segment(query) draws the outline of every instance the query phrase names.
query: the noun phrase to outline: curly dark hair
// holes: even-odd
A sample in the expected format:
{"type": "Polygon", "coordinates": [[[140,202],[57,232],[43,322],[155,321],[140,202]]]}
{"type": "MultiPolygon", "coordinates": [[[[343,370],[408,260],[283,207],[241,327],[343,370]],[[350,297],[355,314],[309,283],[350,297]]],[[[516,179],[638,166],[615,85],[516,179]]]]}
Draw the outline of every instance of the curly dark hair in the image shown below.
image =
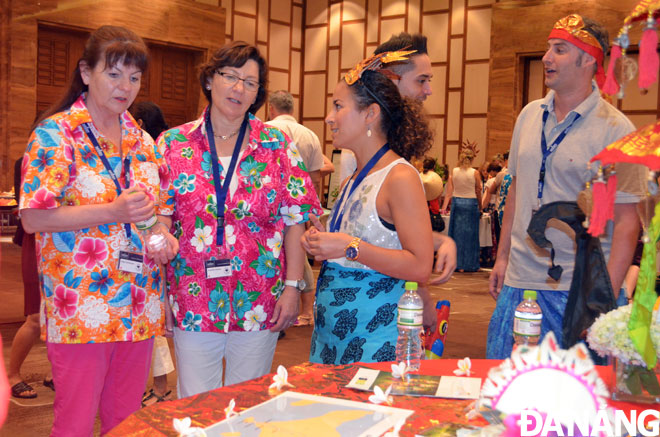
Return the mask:
{"type": "Polygon", "coordinates": [[[398,89],[394,83],[380,72],[368,70],[363,73],[361,79],[349,86],[357,103],[357,107],[362,110],[374,103],[378,104],[381,108],[380,128],[386,135],[390,148],[395,152],[409,161],[414,157],[422,157],[432,147],[433,139],[433,132],[429,125],[428,119],[423,112],[422,103],[414,99],[401,97],[398,89]]]}
{"type": "Polygon", "coordinates": [[[243,41],[234,41],[219,48],[208,61],[200,66],[199,80],[204,94],[208,102],[212,103],[211,91],[205,88],[209,81],[218,70],[224,67],[231,67],[240,68],[249,60],[253,60],[258,64],[259,72],[259,88],[255,102],[248,108],[248,112],[254,114],[259,110],[266,100],[268,80],[268,67],[266,61],[260,53],[258,48],[243,41]]]}

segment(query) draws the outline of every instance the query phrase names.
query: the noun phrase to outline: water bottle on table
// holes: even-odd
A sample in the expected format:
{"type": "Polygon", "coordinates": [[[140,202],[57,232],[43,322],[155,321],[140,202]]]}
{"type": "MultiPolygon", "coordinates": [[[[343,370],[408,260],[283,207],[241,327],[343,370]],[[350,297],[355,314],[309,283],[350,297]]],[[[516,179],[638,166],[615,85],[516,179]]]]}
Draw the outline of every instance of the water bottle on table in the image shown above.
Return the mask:
{"type": "Polygon", "coordinates": [[[399,333],[396,348],[396,363],[405,362],[407,367],[411,371],[419,371],[421,356],[423,352],[421,336],[422,332],[423,310],[423,302],[417,291],[417,282],[405,282],[405,291],[398,303],[398,314],[397,325],[399,333]]]}
{"type": "Polygon", "coordinates": [[[537,298],[537,292],[533,290],[525,290],[523,296],[524,300],[519,304],[515,311],[514,316],[513,336],[515,345],[524,345],[533,346],[538,344],[541,335],[542,315],[542,311],[536,300],[537,298]]]}

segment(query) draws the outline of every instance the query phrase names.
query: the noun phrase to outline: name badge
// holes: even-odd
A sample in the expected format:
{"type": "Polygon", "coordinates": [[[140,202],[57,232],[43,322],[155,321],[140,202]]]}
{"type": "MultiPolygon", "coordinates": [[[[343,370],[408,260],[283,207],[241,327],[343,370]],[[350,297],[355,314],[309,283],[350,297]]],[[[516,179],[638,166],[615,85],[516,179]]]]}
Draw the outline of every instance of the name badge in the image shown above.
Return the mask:
{"type": "Polygon", "coordinates": [[[141,274],[143,270],[143,255],[139,253],[135,253],[127,251],[119,251],[119,256],[118,269],[121,271],[138,274],[141,274]]]}
{"type": "Polygon", "coordinates": [[[232,271],[229,259],[217,259],[215,260],[209,260],[205,261],[205,265],[206,279],[210,279],[224,277],[228,277],[232,275],[232,271]]]}

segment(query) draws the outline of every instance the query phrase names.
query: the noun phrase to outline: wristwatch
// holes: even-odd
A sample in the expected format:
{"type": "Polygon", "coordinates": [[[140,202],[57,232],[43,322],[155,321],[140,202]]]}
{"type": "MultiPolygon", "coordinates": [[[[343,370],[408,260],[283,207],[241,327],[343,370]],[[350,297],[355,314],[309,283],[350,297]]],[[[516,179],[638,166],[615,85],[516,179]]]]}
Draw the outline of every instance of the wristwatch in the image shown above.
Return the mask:
{"type": "Polygon", "coordinates": [[[359,256],[359,246],[361,239],[357,237],[354,237],[349,244],[345,247],[345,258],[350,261],[356,261],[359,256]]]}
{"type": "Polygon", "coordinates": [[[284,281],[285,286],[290,286],[295,288],[300,292],[301,292],[305,289],[306,285],[307,285],[305,280],[304,279],[294,280],[288,280],[288,279],[284,281]]]}

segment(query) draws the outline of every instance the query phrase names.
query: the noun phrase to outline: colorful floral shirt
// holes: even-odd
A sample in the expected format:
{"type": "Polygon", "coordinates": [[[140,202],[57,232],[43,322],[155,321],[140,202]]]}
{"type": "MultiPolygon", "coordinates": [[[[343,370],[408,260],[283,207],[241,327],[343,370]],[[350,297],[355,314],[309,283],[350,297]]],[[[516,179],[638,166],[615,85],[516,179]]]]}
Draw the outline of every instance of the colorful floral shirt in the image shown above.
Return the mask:
{"type": "Polygon", "coordinates": [[[298,151],[278,129],[266,126],[257,118],[249,116],[249,145],[241,154],[233,177],[238,179],[234,194],[228,193],[225,208],[225,226],[224,243],[220,248],[216,244],[217,218],[216,199],[209,146],[206,138],[205,113],[198,119],[170,130],[159,136],[159,145],[166,145],[165,156],[173,175],[175,207],[174,218],[174,234],[179,239],[180,251],[168,268],[168,280],[173,298],[172,306],[179,329],[191,331],[219,332],[264,330],[271,327],[270,319],[276,302],[283,290],[286,270],[283,246],[284,227],[307,221],[310,213],[320,215],[321,209],[311,182],[298,151]],[[212,259],[229,259],[232,272],[231,276],[206,280],[205,261],[212,259]]]}
{"type": "MultiPolygon", "coordinates": [[[[51,343],[81,343],[143,340],[162,333],[164,321],[163,300],[159,268],[145,256],[141,275],[118,271],[119,249],[129,243],[123,224],[109,223],[100,226],[65,232],[39,232],[36,239],[42,294],[42,335],[51,343]]],[[[20,209],[53,209],[66,205],[74,206],[110,203],[118,196],[117,189],[81,125],[92,120],[82,95],[68,110],[56,114],[40,123],[31,134],[24,159],[20,209]]],[[[146,188],[157,204],[156,212],[165,216],[173,213],[173,200],[169,195],[171,184],[163,155],[149,135],[141,130],[129,113],[121,114],[123,156],[130,157],[130,184],[146,188]]],[[[123,175],[119,148],[99,134],[97,138],[116,174],[123,175]]],[[[138,230],[132,224],[131,241],[136,250],[142,250],[142,242],[138,230]]],[[[120,183],[125,183],[122,175],[120,183]]]]}

